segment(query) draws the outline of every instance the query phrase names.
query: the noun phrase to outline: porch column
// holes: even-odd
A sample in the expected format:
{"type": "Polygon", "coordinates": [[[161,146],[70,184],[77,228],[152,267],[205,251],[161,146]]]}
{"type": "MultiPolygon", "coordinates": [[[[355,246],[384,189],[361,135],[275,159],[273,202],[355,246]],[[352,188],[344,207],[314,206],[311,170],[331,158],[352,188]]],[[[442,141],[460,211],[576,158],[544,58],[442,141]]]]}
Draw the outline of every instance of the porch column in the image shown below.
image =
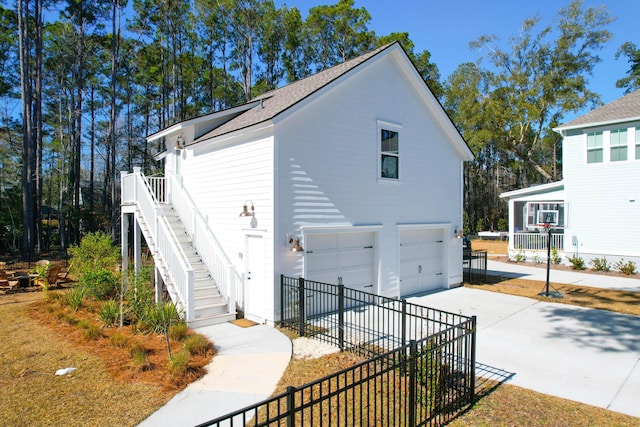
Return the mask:
{"type": "Polygon", "coordinates": [[[139,274],[141,267],[142,263],[141,256],[141,230],[139,222],[136,220],[134,223],[134,234],[133,238],[134,250],[134,269],[136,276],[139,274]]]}
{"type": "Polygon", "coordinates": [[[515,236],[514,238],[515,230],[515,201],[511,198],[508,203],[509,229],[508,227],[509,232],[509,236],[508,249],[511,250],[514,248],[514,244],[515,236]]]}
{"type": "Polygon", "coordinates": [[[123,306],[124,294],[127,288],[128,260],[128,241],[129,219],[129,214],[121,213],[121,238],[122,278],[120,297],[120,326],[123,327],[123,306]]]}

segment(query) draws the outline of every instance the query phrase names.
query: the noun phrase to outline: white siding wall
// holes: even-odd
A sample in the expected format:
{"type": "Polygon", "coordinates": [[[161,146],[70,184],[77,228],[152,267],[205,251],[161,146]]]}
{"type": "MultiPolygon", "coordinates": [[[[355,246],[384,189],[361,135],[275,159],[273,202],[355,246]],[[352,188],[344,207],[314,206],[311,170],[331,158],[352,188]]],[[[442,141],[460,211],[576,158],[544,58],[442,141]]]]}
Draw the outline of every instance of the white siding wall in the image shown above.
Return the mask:
{"type": "Polygon", "coordinates": [[[609,128],[590,129],[587,131],[604,130],[604,163],[586,164],[586,133],[575,133],[563,139],[563,171],[567,201],[570,202],[570,211],[569,228],[565,234],[566,250],[571,252],[571,237],[576,236],[578,240],[578,254],[587,260],[595,256],[600,257],[605,256],[613,262],[620,258],[640,260],[640,160],[635,160],[635,126],[640,126],[640,122],[628,125],[628,161],[609,162],[609,128]]]}
{"type": "Polygon", "coordinates": [[[446,258],[449,266],[448,284],[461,283],[461,241],[454,238],[453,228],[462,226],[462,198],[461,189],[462,163],[409,85],[394,68],[395,64],[388,59],[369,66],[354,79],[347,80],[323,96],[283,117],[282,122],[276,122],[277,168],[277,201],[276,250],[282,258],[276,271],[295,276],[303,274],[303,255],[287,251],[285,235],[302,227],[327,226],[381,225],[377,250],[380,260],[378,271],[379,288],[383,294],[394,295],[398,293],[398,224],[445,223],[450,227],[445,233],[446,258]],[[378,156],[379,149],[378,120],[399,125],[400,157],[400,180],[394,182],[378,180],[378,156]]]}
{"type": "Polygon", "coordinates": [[[186,149],[186,157],[181,164],[181,174],[185,185],[197,206],[208,218],[209,225],[226,250],[228,255],[240,273],[244,273],[245,234],[250,230],[260,231],[264,235],[265,257],[265,275],[267,279],[265,297],[267,319],[272,320],[274,307],[274,284],[269,281],[274,276],[273,243],[273,223],[274,219],[273,194],[273,138],[266,134],[254,141],[232,140],[219,145],[206,148],[200,147],[196,150],[186,149]],[[251,200],[255,205],[255,221],[252,226],[251,217],[238,217],[246,200],[251,200]]]}

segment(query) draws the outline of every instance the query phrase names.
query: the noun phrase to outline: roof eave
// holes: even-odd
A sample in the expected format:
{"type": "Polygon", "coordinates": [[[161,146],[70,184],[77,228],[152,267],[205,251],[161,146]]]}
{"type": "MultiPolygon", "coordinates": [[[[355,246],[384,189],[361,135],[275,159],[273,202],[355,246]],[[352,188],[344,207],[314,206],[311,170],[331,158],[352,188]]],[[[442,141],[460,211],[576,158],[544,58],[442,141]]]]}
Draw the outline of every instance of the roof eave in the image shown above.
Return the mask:
{"type": "Polygon", "coordinates": [[[595,122],[589,122],[581,124],[572,125],[564,126],[559,126],[551,130],[561,134],[564,131],[574,130],[593,127],[606,126],[614,124],[618,124],[627,122],[640,121],[640,116],[635,116],[631,117],[595,122]]]}

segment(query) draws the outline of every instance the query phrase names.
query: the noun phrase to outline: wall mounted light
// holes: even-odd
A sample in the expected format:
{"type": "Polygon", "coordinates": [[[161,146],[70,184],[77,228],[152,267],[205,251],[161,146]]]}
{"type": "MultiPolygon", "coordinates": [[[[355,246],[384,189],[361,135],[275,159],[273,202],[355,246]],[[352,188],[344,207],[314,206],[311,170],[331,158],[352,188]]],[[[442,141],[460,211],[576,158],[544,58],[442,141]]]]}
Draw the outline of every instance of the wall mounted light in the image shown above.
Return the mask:
{"type": "Polygon", "coordinates": [[[458,230],[457,228],[455,229],[454,230],[454,234],[456,238],[461,239],[465,236],[464,235],[463,230],[458,230]]]}
{"type": "Polygon", "coordinates": [[[246,200],[243,206],[243,210],[242,211],[239,215],[239,217],[255,216],[255,208],[253,202],[250,200],[246,200]],[[248,207],[250,203],[251,208],[251,212],[249,212],[248,207]]]}
{"type": "Polygon", "coordinates": [[[290,251],[295,252],[304,252],[304,248],[300,245],[300,240],[297,236],[295,239],[293,237],[289,237],[288,242],[290,246],[291,244],[290,251]]]}
{"type": "Polygon", "coordinates": [[[183,148],[184,148],[185,142],[183,137],[181,134],[177,136],[176,140],[175,149],[179,150],[183,148]]]}

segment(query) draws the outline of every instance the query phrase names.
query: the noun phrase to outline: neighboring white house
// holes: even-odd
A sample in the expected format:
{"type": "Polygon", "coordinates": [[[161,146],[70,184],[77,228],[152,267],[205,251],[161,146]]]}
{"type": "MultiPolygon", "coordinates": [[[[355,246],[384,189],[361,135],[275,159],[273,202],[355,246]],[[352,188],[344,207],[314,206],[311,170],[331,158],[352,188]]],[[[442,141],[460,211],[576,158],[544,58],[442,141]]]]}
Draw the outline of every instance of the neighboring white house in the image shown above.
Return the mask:
{"type": "Polygon", "coordinates": [[[471,151],[400,45],[394,43],[263,95],[245,105],[182,122],[148,137],[149,141],[163,139],[167,149],[157,157],[165,160],[165,178],[144,178],[139,171],[122,175],[123,251],[128,246],[127,225],[131,214],[152,248],[158,273],[172,295],[186,311],[188,320],[201,324],[214,321],[198,307],[218,304],[190,302],[199,295],[207,298],[197,284],[199,276],[204,283],[207,274],[181,260],[198,258],[171,240],[192,240],[230,310],[235,303],[248,319],[270,323],[280,320],[280,274],[337,284],[387,296],[397,297],[459,285],[462,281],[462,243],[461,239],[463,162],[472,159],[471,151]],[[202,255],[215,245],[217,255],[202,255]],[[168,235],[156,239],[154,230],[168,235]],[[149,188],[159,202],[148,195],[149,188]],[[180,219],[170,217],[175,210],[180,219]],[[169,266],[170,261],[183,267],[169,266]]]}
{"type": "Polygon", "coordinates": [[[527,216],[531,217],[534,213],[526,210],[526,202],[544,203],[550,208],[563,201],[568,228],[553,230],[553,242],[566,262],[565,256],[579,256],[587,262],[594,258],[605,258],[613,264],[622,259],[640,264],[640,89],[594,110],[554,129],[563,136],[563,180],[557,182],[504,193],[500,196],[509,202],[509,253],[512,259],[519,254],[526,255],[530,261],[537,252],[542,259],[546,259],[546,250],[539,251],[543,238],[542,234],[531,228],[527,229],[527,216]]]}

